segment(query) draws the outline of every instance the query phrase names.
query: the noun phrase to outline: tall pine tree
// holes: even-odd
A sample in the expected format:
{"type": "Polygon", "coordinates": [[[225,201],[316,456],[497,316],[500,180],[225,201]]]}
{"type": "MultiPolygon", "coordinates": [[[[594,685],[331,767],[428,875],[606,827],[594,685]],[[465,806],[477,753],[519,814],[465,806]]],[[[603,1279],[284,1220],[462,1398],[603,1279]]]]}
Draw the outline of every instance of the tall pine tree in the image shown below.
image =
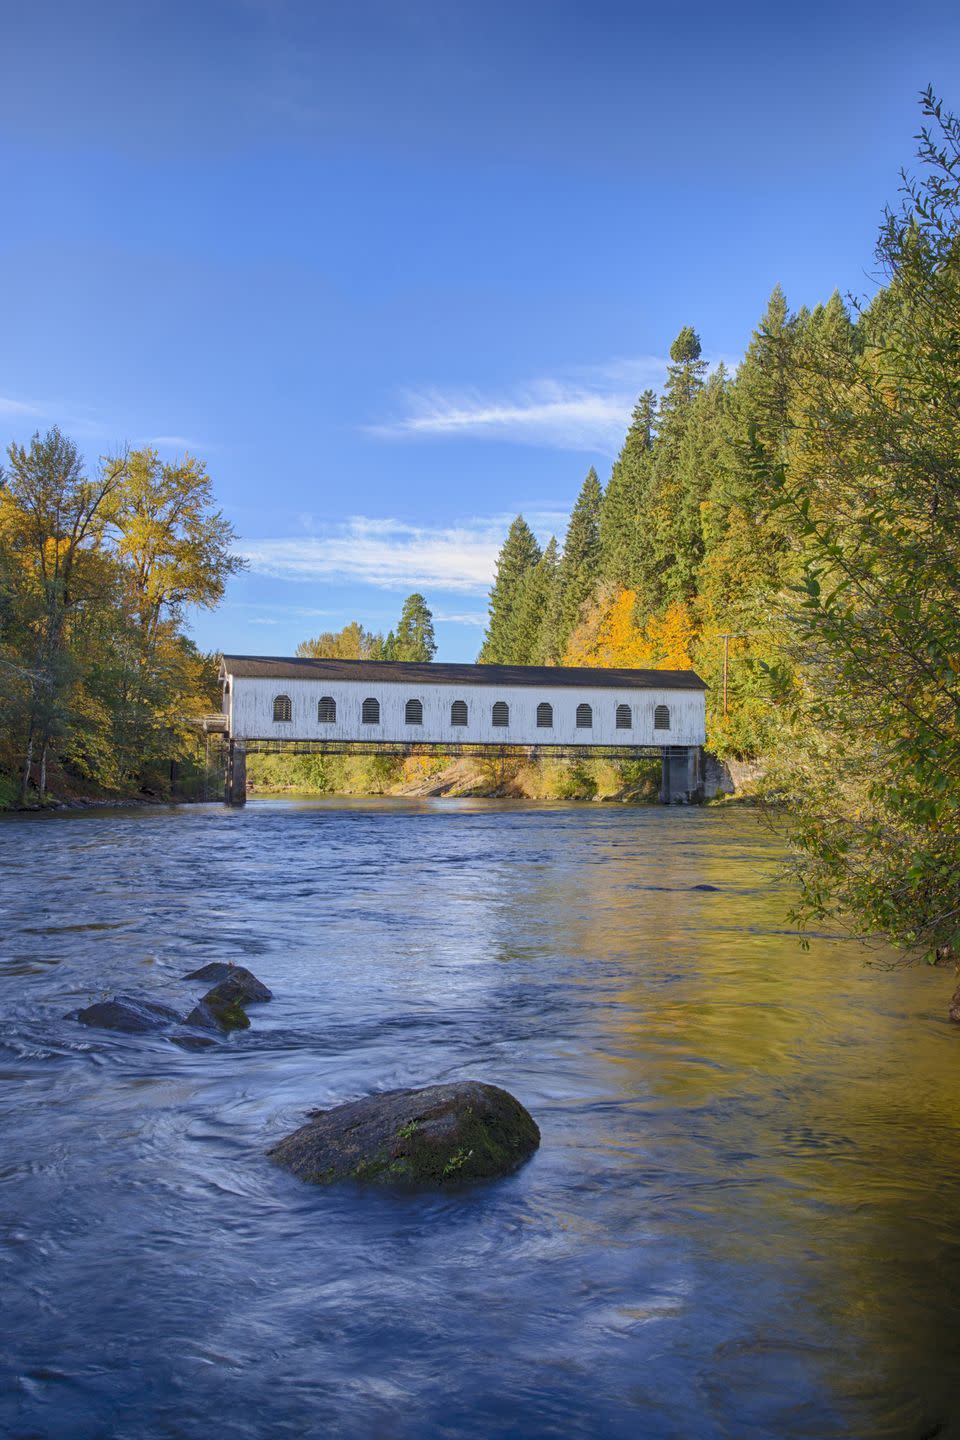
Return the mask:
{"type": "Polygon", "coordinates": [[[498,557],[495,582],[490,593],[488,627],[478,659],[480,663],[524,663],[522,659],[516,659],[517,647],[516,623],[518,607],[527,577],[541,559],[541,551],[536,539],[522,515],[518,515],[512,524],[498,557]]]}
{"type": "Polygon", "coordinates": [[[436,645],[432,615],[422,594],[414,592],[404,602],[394,641],[395,658],[402,661],[431,661],[436,653],[436,645]]]}
{"type": "Polygon", "coordinates": [[[702,510],[705,556],[698,583],[704,620],[721,630],[749,632],[762,629],[770,596],[785,584],[784,559],[788,546],[782,518],[769,513],[763,488],[757,482],[756,445],[776,464],[787,459],[793,397],[796,390],[796,351],[799,335],[809,322],[809,315],[791,316],[782,289],[777,285],[727,393],[721,448],[712,467],[709,487],[702,510]]]}
{"type": "Polygon", "coordinates": [[[601,516],[601,569],[603,579],[631,589],[642,564],[642,553],[646,538],[643,520],[643,501],[650,470],[656,410],[656,397],[653,390],[648,389],[643,392],[634,408],[630,427],[603,497],[601,516]]]}
{"type": "Polygon", "coordinates": [[[681,455],[696,399],[703,387],[706,364],[702,359],[700,338],[691,326],[686,326],[679,333],[670,350],[671,363],[660,408],[657,438],[644,506],[645,522],[649,536],[636,586],[641,608],[650,613],[660,612],[673,601],[683,597],[691,561],[681,519],[685,506],[685,483],[681,455]]]}
{"type": "Polygon", "coordinates": [[[555,664],[558,657],[557,642],[560,590],[558,548],[556,538],[551,537],[537,565],[527,571],[521,582],[514,617],[512,639],[512,663],[535,664],[555,664]]]}
{"type": "Polygon", "coordinates": [[[600,575],[601,565],[601,519],[603,496],[596,470],[591,465],[571,514],[559,570],[560,588],[560,632],[558,636],[558,647],[562,651],[570,634],[578,622],[582,605],[589,598],[600,575]]]}

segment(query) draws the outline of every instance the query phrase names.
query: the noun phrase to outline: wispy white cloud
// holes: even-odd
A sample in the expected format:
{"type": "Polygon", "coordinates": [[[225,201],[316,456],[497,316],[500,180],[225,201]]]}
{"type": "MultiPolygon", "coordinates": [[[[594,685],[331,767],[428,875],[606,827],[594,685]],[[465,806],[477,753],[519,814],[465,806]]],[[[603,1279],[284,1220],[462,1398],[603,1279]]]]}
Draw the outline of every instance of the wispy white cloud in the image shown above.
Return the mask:
{"type": "Polygon", "coordinates": [[[202,451],[211,449],[212,447],[189,437],[175,434],[171,435],[158,435],[145,438],[141,443],[145,445],[159,449],[173,449],[181,451],[188,451],[195,455],[202,451]]]}
{"type": "Polygon", "coordinates": [[[52,400],[29,399],[25,400],[0,395],[0,417],[9,417],[14,420],[21,419],[42,426],[58,425],[63,432],[75,439],[97,440],[107,433],[104,425],[96,416],[71,402],[52,400]]]}
{"type": "Polygon", "coordinates": [[[10,397],[0,396],[0,415],[21,416],[38,416],[44,413],[43,407],[37,405],[36,403],[16,400],[10,397]]]}
{"type": "MultiPolygon", "coordinates": [[[[416,388],[402,392],[401,414],[367,427],[370,433],[392,438],[474,437],[614,455],[621,446],[638,394],[645,388],[661,389],[666,374],[667,358],[655,356],[624,356],[596,365],[568,369],[557,377],[536,379],[495,393],[476,389],[416,388]]],[[[734,368],[738,360],[724,356],[724,362],[734,368]]]]}
{"type": "MultiPolygon", "coordinates": [[[[0,417],[38,421],[46,425],[58,425],[68,435],[94,440],[106,437],[113,438],[111,429],[97,414],[71,401],[40,399],[20,399],[0,394],[0,417]]],[[[163,450],[189,451],[193,454],[199,454],[217,448],[190,437],[178,434],[160,434],[139,438],[129,443],[133,446],[148,446],[163,450]]],[[[125,448],[121,443],[116,448],[125,448]]]]}
{"type": "Polygon", "coordinates": [[[411,391],[404,396],[406,413],[394,420],[369,427],[373,433],[396,438],[418,438],[471,436],[530,444],[542,447],[606,452],[618,449],[628,422],[634,397],[627,392],[604,392],[576,384],[544,379],[509,394],[491,395],[479,392],[411,391]]]}
{"type": "Polygon", "coordinates": [[[417,438],[469,436],[556,448],[615,453],[621,444],[639,389],[662,382],[666,362],[657,356],[616,359],[602,365],[569,369],[557,377],[536,379],[496,392],[468,389],[427,388],[406,390],[402,396],[402,414],[368,428],[374,433],[395,438],[417,438]]]}
{"type": "Polygon", "coordinates": [[[358,516],[321,534],[244,541],[241,550],[254,571],[279,578],[312,582],[337,578],[352,580],[391,590],[416,589],[484,595],[492,581],[498,551],[503,539],[504,527],[500,521],[488,519],[445,528],[418,527],[396,520],[358,516]]]}
{"type": "Polygon", "coordinates": [[[293,616],[299,618],[323,618],[338,617],[342,611],[329,609],[262,601],[247,601],[231,600],[229,604],[231,609],[252,609],[258,612],[269,611],[279,612],[283,616],[293,616]]]}

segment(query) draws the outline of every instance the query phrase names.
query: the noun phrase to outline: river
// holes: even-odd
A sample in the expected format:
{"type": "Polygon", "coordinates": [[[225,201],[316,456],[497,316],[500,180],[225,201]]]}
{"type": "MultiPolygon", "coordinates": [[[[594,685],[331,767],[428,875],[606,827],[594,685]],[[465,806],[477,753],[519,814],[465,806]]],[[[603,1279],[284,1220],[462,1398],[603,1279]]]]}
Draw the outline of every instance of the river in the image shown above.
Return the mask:
{"type": "Polygon", "coordinates": [[[507,803],[270,800],[231,812],[218,805],[0,820],[0,1278],[4,1340],[0,1355],[0,1431],[7,1437],[344,1440],[756,1437],[919,1437],[960,1434],[955,1365],[960,1304],[960,1124],[955,1096],[960,1037],[945,1019],[951,978],[929,968],[885,969],[850,940],[817,936],[804,954],[788,921],[776,839],[748,812],[507,803]],[[307,1187],[264,1160],[266,1145],[301,1122],[305,1111],[387,1088],[468,1076],[502,1084],[527,1104],[543,1131],[541,1151],[506,1182],[429,1197],[307,1187]],[[214,957],[245,962],[276,992],[272,1004],[251,1008],[252,1028],[205,1052],[184,1051],[166,1039],[85,1030],[64,1015],[106,992],[138,991],[186,1010],[197,992],[181,974],[214,957]]]}

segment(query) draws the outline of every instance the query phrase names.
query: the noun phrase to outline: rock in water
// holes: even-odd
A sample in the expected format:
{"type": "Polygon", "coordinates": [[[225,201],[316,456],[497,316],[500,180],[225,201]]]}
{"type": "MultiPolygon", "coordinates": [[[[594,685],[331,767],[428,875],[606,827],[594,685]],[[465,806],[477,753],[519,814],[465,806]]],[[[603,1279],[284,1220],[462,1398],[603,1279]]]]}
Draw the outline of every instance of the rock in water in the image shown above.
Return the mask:
{"type": "Polygon", "coordinates": [[[323,1184],[350,1179],[367,1183],[436,1186],[508,1175],[538,1147],[541,1133],[527,1110],[508,1092],[483,1082],[467,1081],[418,1089],[388,1091],[326,1111],[312,1111],[310,1121],[272,1147],[268,1153],[274,1162],[306,1181],[323,1184]]]}
{"type": "Polygon", "coordinates": [[[186,1024],[202,1029],[227,1030],[249,1028],[250,1022],[244,1008],[246,1004],[270,1000],[273,993],[245,968],[212,963],[188,978],[197,978],[208,972],[225,973],[224,978],[205,994],[186,1018],[186,1024]]]}
{"type": "Polygon", "coordinates": [[[233,970],[238,968],[242,969],[245,967],[237,967],[227,962],[209,962],[203,966],[183,976],[183,980],[196,980],[217,983],[228,976],[233,970]]]}
{"type": "Polygon", "coordinates": [[[242,1004],[264,1002],[272,1000],[272,993],[247,967],[231,965],[225,962],[211,962],[182,978],[189,980],[211,981],[217,987],[228,981],[234,989],[236,996],[242,1004]]]}
{"type": "Polygon", "coordinates": [[[211,1030],[228,1030],[249,1028],[250,1021],[239,998],[223,986],[217,986],[200,999],[196,1007],[186,1016],[185,1023],[196,1028],[211,1030]]]}
{"type": "Polygon", "coordinates": [[[106,1001],[98,1002],[76,1012],[76,1018],[81,1024],[129,1033],[137,1033],[161,1030],[180,1020],[179,1014],[169,1007],[134,996],[118,995],[106,1001]]]}
{"type": "Polygon", "coordinates": [[[960,1024],[960,986],[954,992],[951,998],[948,1012],[949,1018],[952,1022],[960,1024]]]}

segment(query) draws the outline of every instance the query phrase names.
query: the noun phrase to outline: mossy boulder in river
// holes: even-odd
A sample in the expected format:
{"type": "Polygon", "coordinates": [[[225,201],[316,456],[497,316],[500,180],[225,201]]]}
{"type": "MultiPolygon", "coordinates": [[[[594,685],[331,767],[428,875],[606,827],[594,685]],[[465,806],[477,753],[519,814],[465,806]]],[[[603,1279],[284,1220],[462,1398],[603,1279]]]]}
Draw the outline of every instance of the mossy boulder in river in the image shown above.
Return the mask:
{"type": "Polygon", "coordinates": [[[226,1031],[250,1028],[250,1020],[241,1004],[234,999],[218,1003],[216,999],[211,1000],[205,995],[185,1018],[184,1024],[199,1029],[213,1031],[226,1031]]]}
{"type": "Polygon", "coordinates": [[[249,1028],[250,1022],[244,1007],[248,1004],[266,1001],[272,999],[272,992],[246,968],[212,963],[187,978],[210,978],[215,973],[223,977],[203,997],[186,1018],[186,1024],[202,1029],[229,1030],[249,1028]]]}
{"type": "Polygon", "coordinates": [[[441,1186],[502,1176],[511,1172],[535,1151],[540,1141],[540,1130],[526,1109],[509,1092],[484,1082],[464,1081],[424,1088],[388,1091],[324,1111],[311,1111],[309,1122],[279,1142],[268,1153],[272,1161],[306,1181],[322,1185],[347,1180],[384,1185],[441,1186]]]}

